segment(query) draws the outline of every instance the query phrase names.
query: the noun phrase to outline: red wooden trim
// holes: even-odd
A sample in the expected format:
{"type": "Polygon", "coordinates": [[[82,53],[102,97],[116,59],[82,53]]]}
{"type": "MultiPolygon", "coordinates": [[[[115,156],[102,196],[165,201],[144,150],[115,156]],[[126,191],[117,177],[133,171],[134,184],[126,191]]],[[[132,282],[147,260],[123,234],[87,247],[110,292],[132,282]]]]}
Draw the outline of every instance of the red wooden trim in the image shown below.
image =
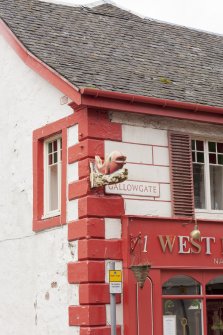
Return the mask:
{"type": "Polygon", "coordinates": [[[80,283],[99,282],[104,282],[105,280],[105,262],[103,261],[80,261],[82,262],[68,263],[68,282],[71,283],[80,283]]]}
{"type": "Polygon", "coordinates": [[[87,216],[106,217],[119,217],[124,214],[124,202],[123,198],[116,196],[106,196],[102,197],[93,196],[89,196],[79,199],[78,204],[79,219],[87,216]]]}
{"type": "Polygon", "coordinates": [[[88,306],[70,306],[69,309],[69,325],[72,326],[95,326],[106,325],[106,309],[105,305],[90,305],[88,306]]]}
{"type": "Polygon", "coordinates": [[[43,173],[44,175],[43,166],[43,141],[39,141],[34,139],[33,142],[33,220],[36,221],[41,218],[41,216],[43,212],[43,173]]]}
{"type": "Polygon", "coordinates": [[[158,98],[154,97],[143,96],[118,92],[102,90],[89,88],[81,88],[80,93],[85,96],[93,96],[94,98],[103,97],[111,99],[122,100],[128,101],[132,103],[136,102],[147,103],[162,106],[163,108],[167,107],[171,107],[185,109],[192,110],[196,112],[198,111],[213,112],[223,113],[223,108],[221,107],[216,107],[188,102],[184,102],[167,99],[158,98]]]}
{"type": "Polygon", "coordinates": [[[150,278],[147,278],[142,289],[138,286],[137,289],[137,306],[138,322],[138,326],[139,334],[154,334],[154,322],[153,318],[154,314],[155,314],[153,309],[154,303],[154,293],[153,286],[152,282],[150,278]]]}
{"type": "Polygon", "coordinates": [[[122,253],[121,240],[106,240],[96,239],[92,239],[90,240],[80,240],[78,243],[78,258],[79,260],[90,259],[114,259],[118,260],[122,259],[122,253]]]}
{"type": "Polygon", "coordinates": [[[80,115],[81,117],[80,111],[76,112],[76,113],[55,121],[49,124],[44,125],[44,126],[34,130],[33,133],[33,138],[34,140],[38,140],[42,138],[46,139],[54,134],[59,133],[63,128],[67,128],[74,125],[79,123],[80,115]]]}
{"type": "Polygon", "coordinates": [[[167,99],[137,95],[133,94],[129,94],[111,91],[87,88],[83,88],[79,91],[83,96],[89,97],[93,96],[95,98],[105,98],[109,100],[114,99],[121,101],[127,101],[131,104],[137,103],[148,104],[156,106],[161,106],[162,108],[166,108],[170,107],[172,109],[183,109],[187,111],[192,111],[195,113],[202,112],[214,114],[215,113],[223,114],[223,107],[218,107],[188,102],[185,102],[167,99]]]}
{"type": "Polygon", "coordinates": [[[62,222],[61,215],[57,216],[45,219],[33,220],[33,231],[37,231],[35,232],[41,231],[47,229],[54,228],[52,227],[60,226],[66,224],[66,222],[62,222]]]}
{"type": "MultiPolygon", "coordinates": [[[[36,138],[37,131],[35,132],[33,144],[33,201],[33,230],[37,231],[61,225],[66,223],[66,180],[67,154],[66,156],[67,138],[66,129],[60,129],[56,128],[53,128],[55,132],[50,134],[53,136],[57,133],[61,133],[62,139],[62,148],[63,152],[62,161],[62,167],[61,190],[61,212],[59,216],[42,219],[44,208],[44,169],[43,165],[44,159],[44,142],[45,138],[42,137],[38,139],[36,138]]],[[[48,135],[49,130],[52,130],[52,125],[49,125],[47,132],[48,135]]],[[[44,130],[48,128],[45,125],[44,130]]],[[[57,127],[61,124],[57,123],[57,127]]]]}
{"type": "Polygon", "coordinates": [[[133,335],[138,334],[137,325],[137,310],[136,305],[137,307],[136,300],[136,281],[132,272],[129,268],[128,260],[129,256],[129,235],[128,226],[129,218],[126,216],[122,216],[122,233],[123,267],[123,315],[124,335],[133,335]]]}
{"type": "MultiPolygon", "coordinates": [[[[84,304],[109,304],[110,302],[109,284],[80,284],[79,289],[79,301],[81,305],[84,304]]],[[[120,303],[121,301],[121,296],[120,294],[116,294],[116,303],[120,303]]]]}
{"type": "Polygon", "coordinates": [[[102,159],[104,156],[104,142],[99,140],[98,140],[87,139],[75,145],[68,148],[68,163],[72,163],[79,160],[91,157],[94,158],[96,154],[97,155],[99,155],[102,159]]]}
{"type": "Polygon", "coordinates": [[[182,216],[193,217],[194,215],[193,175],[192,167],[191,148],[191,137],[187,134],[170,131],[169,134],[170,160],[171,182],[171,196],[173,208],[173,214],[177,216],[182,216]]]}
{"type": "Polygon", "coordinates": [[[133,274],[131,270],[127,268],[124,268],[123,271],[123,314],[124,318],[123,322],[124,328],[124,334],[127,335],[133,335],[138,334],[137,323],[137,306],[136,301],[137,303],[136,286],[136,281],[133,274]]]}
{"type": "Polygon", "coordinates": [[[100,218],[86,218],[76,221],[74,221],[68,224],[68,239],[69,241],[86,238],[88,239],[93,238],[104,238],[105,236],[105,228],[104,219],[100,218]]]}
{"type": "MultiPolygon", "coordinates": [[[[80,335],[111,335],[111,328],[110,326],[98,327],[82,327],[81,325],[80,330],[80,335]]],[[[121,326],[119,326],[117,325],[116,329],[116,333],[117,335],[121,335],[121,326]]]]}
{"type": "Polygon", "coordinates": [[[153,292],[154,296],[153,303],[152,309],[153,307],[154,327],[154,335],[157,334],[163,334],[163,312],[162,307],[163,309],[161,296],[162,292],[162,288],[160,274],[160,270],[151,270],[151,272],[149,274],[150,278],[151,278],[153,286],[153,292]]]}
{"type": "Polygon", "coordinates": [[[6,40],[18,55],[22,59],[24,63],[58,89],[71,99],[75,101],[77,104],[81,104],[81,96],[79,92],[78,93],[78,88],[73,85],[55,71],[32,54],[25,47],[18,39],[15,35],[5,23],[1,18],[0,21],[0,31],[6,40]]]}
{"type": "MultiPolygon", "coordinates": [[[[193,226],[194,223],[195,225],[195,219],[193,218],[176,217],[165,217],[149,216],[149,217],[137,215],[138,216],[130,215],[126,215],[122,217],[123,222],[130,220],[130,221],[133,220],[136,222],[139,220],[148,221],[152,220],[158,223],[162,223],[165,225],[169,223],[174,222],[177,224],[184,226],[185,225],[190,224],[193,226]]],[[[210,226],[214,224],[212,223],[222,225],[222,221],[221,220],[207,219],[196,219],[196,223],[197,221],[198,225],[203,224],[210,226]]]]}
{"type": "MultiPolygon", "coordinates": [[[[82,103],[90,107],[94,107],[103,109],[107,109],[116,111],[129,112],[140,114],[151,115],[162,116],[180,119],[184,120],[188,120],[201,122],[205,122],[217,124],[223,124],[223,120],[221,114],[208,112],[208,113],[201,111],[196,112],[189,109],[180,109],[176,107],[168,107],[164,108],[156,105],[136,102],[135,103],[131,103],[127,101],[123,100],[117,100],[104,98],[100,98],[95,99],[94,97],[86,96],[82,96],[82,103]]],[[[213,111],[216,109],[213,107],[213,111]]]]}
{"type": "Polygon", "coordinates": [[[66,224],[66,199],[67,187],[66,183],[67,177],[67,127],[77,123],[78,121],[78,115],[72,115],[37,129],[33,133],[33,231],[39,231],[45,229],[52,228],[52,227],[66,224]],[[43,165],[44,157],[44,140],[49,137],[53,136],[56,134],[61,134],[62,138],[62,167],[61,190],[61,212],[60,216],[52,217],[46,219],[42,219],[43,214],[44,192],[44,169],[43,165]]]}

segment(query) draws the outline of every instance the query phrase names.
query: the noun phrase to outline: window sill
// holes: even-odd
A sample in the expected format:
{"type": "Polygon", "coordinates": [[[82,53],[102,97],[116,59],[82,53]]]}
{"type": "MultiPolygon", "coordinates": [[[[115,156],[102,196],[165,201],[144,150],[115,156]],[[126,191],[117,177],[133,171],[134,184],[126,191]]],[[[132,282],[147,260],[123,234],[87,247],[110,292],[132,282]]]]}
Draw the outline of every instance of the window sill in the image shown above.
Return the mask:
{"type": "Polygon", "coordinates": [[[196,209],[195,211],[195,215],[196,219],[206,219],[210,220],[223,221],[223,210],[217,210],[209,211],[200,209],[196,209]]]}
{"type": "Polygon", "coordinates": [[[58,216],[60,216],[61,213],[60,210],[56,210],[58,211],[54,211],[47,214],[44,214],[41,219],[44,220],[52,218],[58,216]]]}
{"type": "Polygon", "coordinates": [[[40,231],[47,229],[48,229],[66,224],[66,221],[62,222],[61,215],[57,215],[52,217],[52,216],[48,218],[33,220],[33,230],[37,232],[40,231]]]}

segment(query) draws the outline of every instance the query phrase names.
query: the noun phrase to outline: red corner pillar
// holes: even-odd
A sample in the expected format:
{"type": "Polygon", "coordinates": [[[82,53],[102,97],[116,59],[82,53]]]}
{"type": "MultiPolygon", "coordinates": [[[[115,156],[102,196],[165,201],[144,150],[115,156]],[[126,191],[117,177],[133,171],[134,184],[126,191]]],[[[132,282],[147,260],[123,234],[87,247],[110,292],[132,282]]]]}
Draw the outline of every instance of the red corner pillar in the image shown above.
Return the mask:
{"type": "MultiPolygon", "coordinates": [[[[80,335],[110,335],[110,327],[108,323],[109,287],[107,277],[107,264],[109,260],[115,260],[120,264],[122,260],[122,245],[121,236],[109,234],[108,229],[109,225],[121,223],[120,217],[124,214],[124,205],[123,200],[120,196],[106,195],[103,187],[95,189],[91,189],[90,184],[90,162],[94,160],[95,154],[104,159],[104,142],[107,140],[122,141],[121,125],[110,121],[106,112],[84,108],[78,112],[78,127],[68,130],[68,183],[67,187],[68,193],[67,207],[68,235],[68,239],[70,243],[75,243],[77,251],[75,261],[68,264],[68,281],[71,285],[75,285],[78,290],[78,304],[69,307],[69,326],[80,326],[80,335]]],[[[117,295],[116,303],[121,304],[121,296],[117,295]]],[[[121,335],[121,328],[119,324],[117,327],[117,334],[121,335]]]]}

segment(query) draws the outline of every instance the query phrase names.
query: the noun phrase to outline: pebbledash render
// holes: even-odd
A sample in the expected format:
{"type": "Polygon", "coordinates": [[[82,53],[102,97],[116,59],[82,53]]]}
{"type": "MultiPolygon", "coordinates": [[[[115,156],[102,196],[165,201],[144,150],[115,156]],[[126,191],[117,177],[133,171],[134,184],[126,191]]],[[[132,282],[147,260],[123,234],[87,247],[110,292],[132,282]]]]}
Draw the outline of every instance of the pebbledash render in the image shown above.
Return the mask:
{"type": "Polygon", "coordinates": [[[75,6],[35,0],[0,0],[0,137],[1,141],[0,160],[1,191],[0,196],[0,262],[1,266],[0,285],[0,332],[5,335],[109,335],[111,330],[109,284],[109,270],[111,262],[115,261],[115,270],[122,270],[122,293],[116,295],[117,335],[219,335],[223,333],[223,125],[223,97],[222,82],[223,36],[142,18],[111,3],[102,2],[84,6],[75,6]]]}

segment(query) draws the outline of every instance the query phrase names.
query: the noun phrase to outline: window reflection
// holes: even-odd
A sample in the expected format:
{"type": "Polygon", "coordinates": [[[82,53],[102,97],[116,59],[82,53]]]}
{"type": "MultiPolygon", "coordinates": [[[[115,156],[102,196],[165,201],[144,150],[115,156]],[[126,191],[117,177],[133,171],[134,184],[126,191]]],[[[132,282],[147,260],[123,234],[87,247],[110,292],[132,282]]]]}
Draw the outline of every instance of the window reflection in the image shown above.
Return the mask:
{"type": "Polygon", "coordinates": [[[174,315],[176,320],[176,328],[177,332],[176,335],[202,335],[201,311],[201,300],[197,299],[174,299],[176,300],[168,299],[163,299],[163,315],[174,315]]]}
{"type": "Polygon", "coordinates": [[[223,301],[219,299],[216,299],[212,300],[207,300],[206,304],[207,308],[207,335],[223,335],[223,301]]]}
{"type": "Polygon", "coordinates": [[[200,290],[200,284],[196,281],[190,277],[182,275],[177,276],[173,277],[166,282],[164,283],[162,291],[163,291],[163,295],[196,295],[201,293],[200,290]]]}
{"type": "Polygon", "coordinates": [[[213,295],[223,295],[223,276],[219,276],[209,281],[206,285],[206,294],[213,295]]]}
{"type": "Polygon", "coordinates": [[[164,335],[168,334],[167,323],[165,326],[165,321],[167,316],[172,316],[172,322],[175,322],[176,335],[202,335],[202,303],[201,299],[191,297],[191,295],[200,295],[201,293],[200,284],[189,276],[179,275],[171,278],[163,284],[162,291],[164,296],[174,296],[170,298],[163,299],[163,316],[165,316],[164,321],[164,335]],[[176,296],[181,296],[183,295],[189,295],[188,299],[183,299],[176,296]]]}

